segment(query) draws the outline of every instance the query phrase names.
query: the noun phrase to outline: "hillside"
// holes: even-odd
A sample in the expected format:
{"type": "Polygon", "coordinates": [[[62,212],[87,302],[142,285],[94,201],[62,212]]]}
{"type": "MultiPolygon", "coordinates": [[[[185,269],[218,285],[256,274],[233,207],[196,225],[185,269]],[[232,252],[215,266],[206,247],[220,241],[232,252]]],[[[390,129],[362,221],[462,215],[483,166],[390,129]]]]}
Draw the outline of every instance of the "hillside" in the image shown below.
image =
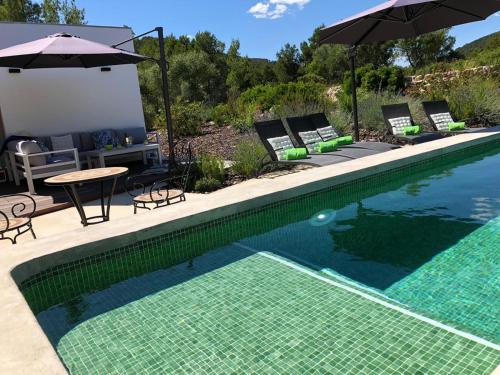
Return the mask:
{"type": "Polygon", "coordinates": [[[455,50],[466,57],[473,55],[489,47],[494,47],[493,43],[500,43],[500,31],[488,35],[478,39],[463,46],[455,50]]]}

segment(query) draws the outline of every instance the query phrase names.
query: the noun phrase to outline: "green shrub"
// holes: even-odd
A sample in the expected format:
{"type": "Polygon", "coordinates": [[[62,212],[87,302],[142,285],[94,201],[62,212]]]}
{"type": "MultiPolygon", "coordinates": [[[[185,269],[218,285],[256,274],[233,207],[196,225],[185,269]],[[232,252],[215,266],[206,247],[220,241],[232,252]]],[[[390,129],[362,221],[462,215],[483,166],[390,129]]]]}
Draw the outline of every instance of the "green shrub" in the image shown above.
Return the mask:
{"type": "Polygon", "coordinates": [[[437,100],[444,99],[448,101],[451,111],[458,119],[467,121],[471,123],[482,123],[484,124],[500,122],[500,94],[498,81],[490,77],[462,77],[453,80],[443,81],[436,81],[429,87],[425,97],[431,100],[437,100]]]}
{"type": "MultiPolygon", "coordinates": [[[[356,69],[357,87],[367,91],[374,91],[378,92],[385,91],[396,93],[401,92],[405,86],[405,81],[404,70],[399,67],[388,67],[384,66],[376,69],[371,65],[367,65],[356,69]]],[[[351,94],[351,72],[345,72],[342,86],[345,92],[351,94]]]]}
{"type": "Polygon", "coordinates": [[[232,169],[235,174],[248,178],[256,177],[262,168],[264,160],[267,154],[267,152],[265,148],[259,140],[254,138],[247,138],[242,140],[237,144],[234,156],[234,164],[232,165],[232,169]]]}
{"type": "Polygon", "coordinates": [[[337,130],[343,134],[350,134],[352,131],[351,127],[352,121],[352,113],[344,109],[341,105],[337,105],[333,110],[326,113],[328,119],[330,124],[337,130]]]}
{"type": "Polygon", "coordinates": [[[358,109],[360,128],[371,130],[385,130],[386,128],[381,108],[382,105],[404,103],[408,103],[415,123],[425,125],[429,123],[422,108],[421,102],[413,97],[397,95],[391,92],[385,92],[377,93],[369,91],[360,90],[358,98],[358,109]]]}
{"type": "Polygon", "coordinates": [[[196,135],[200,135],[202,125],[207,121],[207,109],[202,103],[196,102],[187,103],[185,102],[179,102],[172,105],[172,120],[175,135],[185,136],[196,135]]]}
{"type": "Polygon", "coordinates": [[[218,180],[214,178],[208,177],[204,177],[196,181],[195,187],[195,191],[200,192],[212,192],[218,189],[222,186],[222,183],[218,180]]]}
{"type": "Polygon", "coordinates": [[[219,104],[213,108],[211,112],[211,120],[215,122],[216,124],[221,126],[229,124],[234,120],[235,116],[235,115],[232,110],[228,104],[219,104]]]}
{"type": "Polygon", "coordinates": [[[318,83],[293,82],[284,84],[275,84],[258,85],[244,92],[238,100],[239,104],[245,107],[252,105],[257,106],[263,110],[271,110],[273,107],[297,102],[308,103],[317,103],[326,100],[326,86],[318,83]]]}
{"type": "Polygon", "coordinates": [[[216,156],[206,153],[205,153],[200,156],[197,164],[203,177],[209,179],[215,179],[222,183],[224,182],[225,178],[225,174],[224,163],[223,159],[218,156],[216,156]]]}
{"type": "Polygon", "coordinates": [[[245,106],[241,105],[239,106],[237,115],[235,115],[231,121],[231,125],[238,131],[241,133],[245,133],[246,132],[253,127],[253,125],[255,118],[255,114],[258,110],[255,105],[251,104],[245,106]]]}

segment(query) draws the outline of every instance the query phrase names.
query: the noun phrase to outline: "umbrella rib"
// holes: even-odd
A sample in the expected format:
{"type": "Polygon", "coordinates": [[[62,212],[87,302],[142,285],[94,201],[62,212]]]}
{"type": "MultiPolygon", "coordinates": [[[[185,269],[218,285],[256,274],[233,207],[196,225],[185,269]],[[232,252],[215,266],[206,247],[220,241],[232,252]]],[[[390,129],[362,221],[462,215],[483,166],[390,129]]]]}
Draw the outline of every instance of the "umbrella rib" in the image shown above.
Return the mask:
{"type": "Polygon", "coordinates": [[[31,63],[35,61],[41,54],[42,53],[37,53],[39,54],[35,54],[26,64],[24,64],[22,68],[25,69],[27,69],[31,63]]]}
{"type": "MultiPolygon", "coordinates": [[[[381,18],[370,27],[362,36],[362,37],[357,40],[353,45],[357,45],[363,42],[364,39],[371,33],[382,23],[384,19],[382,18],[381,18]]],[[[384,12],[385,14],[382,16],[387,16],[393,9],[394,8],[391,8],[384,12]]]]}
{"type": "Polygon", "coordinates": [[[454,7],[447,5],[446,5],[443,3],[439,5],[439,6],[453,10],[457,12],[465,14],[479,19],[480,20],[484,20],[485,18],[476,14],[470,12],[454,7]]]}
{"type": "Polygon", "coordinates": [[[348,25],[346,25],[335,31],[326,37],[321,40],[320,39],[320,44],[324,44],[327,43],[328,40],[337,34],[351,27],[364,20],[365,19],[364,17],[356,20],[348,25]]]}

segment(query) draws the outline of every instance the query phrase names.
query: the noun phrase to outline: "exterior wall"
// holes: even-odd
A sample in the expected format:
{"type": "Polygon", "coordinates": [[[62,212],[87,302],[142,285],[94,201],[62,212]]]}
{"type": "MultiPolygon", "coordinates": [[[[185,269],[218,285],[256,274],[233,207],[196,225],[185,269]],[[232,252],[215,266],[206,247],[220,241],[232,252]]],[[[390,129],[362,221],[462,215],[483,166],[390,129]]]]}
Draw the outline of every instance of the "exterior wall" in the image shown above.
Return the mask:
{"type": "MultiPolygon", "coordinates": [[[[111,72],[101,72],[100,68],[82,69],[46,69],[22,70],[20,74],[10,74],[7,68],[0,68],[0,108],[5,136],[17,134],[30,134],[36,136],[52,135],[83,131],[144,126],[144,119],[137,72],[135,65],[111,66],[111,72]]],[[[98,42],[111,45],[133,37],[129,28],[29,24],[19,23],[0,23],[0,49],[41,38],[59,32],[65,32],[98,42]]],[[[120,47],[133,51],[133,44],[129,43],[120,47]]]]}

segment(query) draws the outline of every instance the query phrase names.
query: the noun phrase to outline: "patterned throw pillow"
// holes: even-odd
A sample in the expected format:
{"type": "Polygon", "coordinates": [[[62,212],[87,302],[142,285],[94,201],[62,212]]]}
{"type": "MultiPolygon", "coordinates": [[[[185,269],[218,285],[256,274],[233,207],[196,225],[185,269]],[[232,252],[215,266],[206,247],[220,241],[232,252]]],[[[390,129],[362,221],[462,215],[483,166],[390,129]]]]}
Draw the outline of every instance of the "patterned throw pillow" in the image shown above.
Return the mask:
{"type": "Polygon", "coordinates": [[[327,141],[332,140],[339,137],[339,136],[336,132],[332,126],[329,126],[325,127],[317,129],[317,131],[321,137],[323,141],[327,141]]]}
{"type": "Polygon", "coordinates": [[[106,145],[113,144],[113,146],[115,142],[115,138],[112,130],[103,130],[101,131],[94,132],[93,131],[92,136],[94,142],[95,150],[99,150],[103,149],[106,145]]]}
{"type": "Polygon", "coordinates": [[[285,150],[294,148],[294,146],[289,136],[287,134],[287,136],[272,138],[268,139],[268,141],[275,152],[278,158],[278,160],[284,160],[284,152],[285,150]]]}
{"type": "Polygon", "coordinates": [[[315,148],[319,145],[319,143],[323,141],[322,138],[317,131],[308,131],[306,132],[299,132],[298,134],[300,138],[301,138],[309,152],[314,152],[315,148]]]}
{"type": "Polygon", "coordinates": [[[448,124],[454,121],[450,113],[448,112],[446,113],[431,114],[430,116],[439,131],[449,131],[449,127],[448,124]]]}
{"type": "Polygon", "coordinates": [[[392,130],[393,135],[404,135],[404,128],[407,127],[413,126],[412,122],[410,117],[401,117],[399,118],[389,119],[389,123],[391,124],[392,130]]]}

